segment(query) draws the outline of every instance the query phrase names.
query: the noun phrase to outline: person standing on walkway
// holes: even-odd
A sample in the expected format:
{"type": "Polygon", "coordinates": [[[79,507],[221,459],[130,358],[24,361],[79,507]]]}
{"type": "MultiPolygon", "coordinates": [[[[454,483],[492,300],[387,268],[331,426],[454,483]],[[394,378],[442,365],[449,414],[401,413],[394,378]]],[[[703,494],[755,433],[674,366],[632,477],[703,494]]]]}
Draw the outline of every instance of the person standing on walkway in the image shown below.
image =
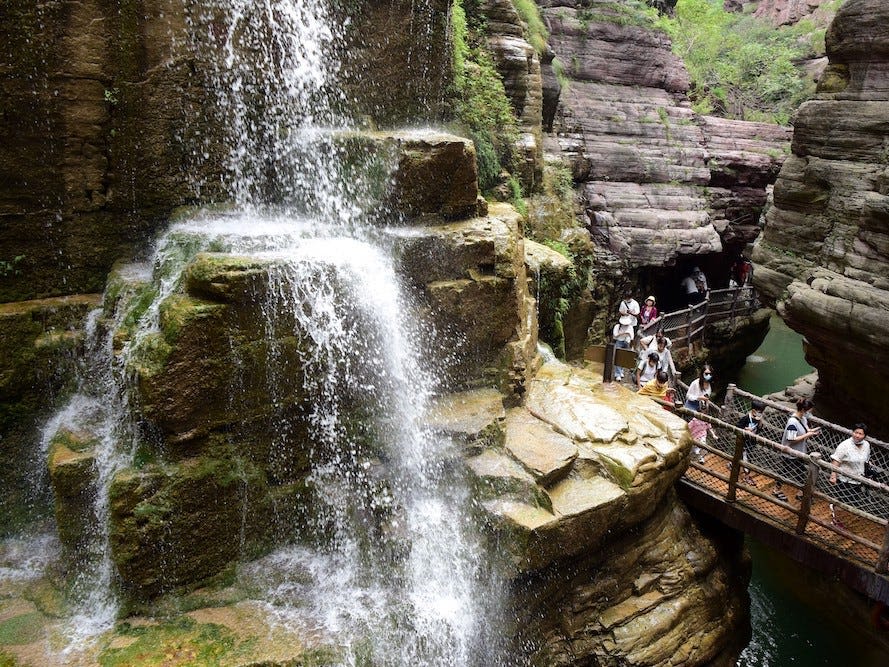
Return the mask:
{"type": "MultiPolygon", "coordinates": [[[[736,422],[735,426],[743,430],[748,433],[757,434],[765,407],[763,401],[753,400],[749,411],[736,422]]],[[[747,436],[744,436],[742,458],[743,462],[747,463],[755,445],[755,440],[747,436]]],[[[750,486],[757,486],[756,482],[751,474],[750,469],[745,467],[743,481],[750,486]]]]}
{"type": "Polygon", "coordinates": [[[659,312],[655,304],[655,297],[651,295],[646,297],[644,304],[641,309],[639,317],[640,323],[643,325],[647,325],[658,317],[659,312]]]}
{"type": "MultiPolygon", "coordinates": [[[[789,417],[783,433],[781,444],[802,454],[807,454],[807,441],[821,432],[820,427],[810,428],[808,422],[808,418],[811,414],[814,404],[809,398],[799,398],[796,404],[796,411],[789,417]]],[[[781,458],[778,472],[780,476],[788,478],[791,482],[801,487],[805,484],[806,472],[806,459],[785,454],[781,458]]],[[[772,495],[779,500],[786,502],[788,498],[782,489],[782,478],[777,476],[775,487],[772,495]]],[[[801,493],[797,493],[797,499],[801,498],[801,493]]]]}
{"type": "MultiPolygon", "coordinates": [[[[831,457],[833,465],[840,471],[864,477],[866,465],[870,456],[870,443],[866,440],[867,426],[862,423],[858,423],[853,426],[852,436],[839,444],[831,457]]],[[[829,480],[831,484],[836,486],[836,498],[842,502],[862,510],[865,501],[864,490],[860,481],[844,476],[833,471],[830,476],[829,480]]],[[[844,524],[837,518],[832,505],[831,506],[832,523],[838,527],[845,528],[844,524]]]]}
{"type": "MultiPolygon", "coordinates": [[[[612,336],[616,348],[629,349],[635,338],[635,328],[634,330],[635,317],[629,314],[620,316],[618,323],[614,325],[612,332],[612,336]]],[[[614,375],[614,379],[619,382],[622,381],[624,373],[623,368],[615,366],[614,375]]]]}
{"type": "Polygon", "coordinates": [[[636,326],[638,322],[638,317],[640,314],[640,307],[637,301],[633,298],[631,294],[627,293],[619,306],[619,312],[622,317],[627,316],[633,316],[632,326],[636,326]]]}
{"type": "Polygon", "coordinates": [[[698,412],[706,411],[706,405],[709,401],[712,391],[713,368],[708,364],[705,364],[702,368],[699,375],[689,386],[686,395],[684,408],[698,412]]]}

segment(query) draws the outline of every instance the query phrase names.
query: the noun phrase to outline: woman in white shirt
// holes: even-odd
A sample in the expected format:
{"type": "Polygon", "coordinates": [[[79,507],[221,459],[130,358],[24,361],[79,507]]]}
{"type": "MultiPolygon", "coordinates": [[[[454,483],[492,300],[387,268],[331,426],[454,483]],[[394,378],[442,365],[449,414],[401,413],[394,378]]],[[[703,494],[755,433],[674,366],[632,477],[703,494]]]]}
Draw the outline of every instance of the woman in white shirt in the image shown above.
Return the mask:
{"type": "Polygon", "coordinates": [[[712,368],[709,364],[705,364],[700,371],[699,377],[690,384],[686,394],[684,406],[686,408],[698,412],[702,411],[702,407],[706,407],[712,393],[712,384],[713,372],[712,368]]]}
{"type": "MultiPolygon", "coordinates": [[[[870,443],[865,439],[867,430],[866,424],[858,423],[853,426],[852,436],[839,444],[831,457],[833,465],[841,472],[850,473],[861,477],[865,475],[866,464],[870,455],[870,443]]],[[[836,494],[837,499],[861,510],[865,502],[864,491],[860,481],[844,476],[840,474],[838,479],[837,471],[832,471],[829,482],[837,487],[836,494]]],[[[836,517],[832,511],[832,523],[841,527],[846,528],[836,517]]]]}

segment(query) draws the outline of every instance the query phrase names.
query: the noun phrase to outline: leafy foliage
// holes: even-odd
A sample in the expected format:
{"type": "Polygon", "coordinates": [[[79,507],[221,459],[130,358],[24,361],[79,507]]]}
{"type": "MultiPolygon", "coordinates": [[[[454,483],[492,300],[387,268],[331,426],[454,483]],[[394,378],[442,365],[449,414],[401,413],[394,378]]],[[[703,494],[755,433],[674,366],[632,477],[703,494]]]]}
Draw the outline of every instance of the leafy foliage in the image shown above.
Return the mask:
{"type": "Polygon", "coordinates": [[[481,38],[484,26],[476,15],[469,16],[469,21],[463,5],[464,0],[455,0],[451,10],[454,113],[458,121],[466,127],[470,136],[475,143],[480,187],[484,192],[497,184],[503,166],[511,163],[513,159],[513,147],[518,137],[517,124],[500,75],[497,71],[490,54],[484,46],[481,38]]]}
{"type": "Polygon", "coordinates": [[[658,23],[672,38],[674,52],[684,60],[692,79],[693,88],[690,95],[695,109],[698,113],[717,114],[732,118],[786,124],[797,107],[814,93],[814,85],[796,65],[799,60],[816,54],[823,45],[823,31],[810,21],[803,21],[795,26],[777,28],[767,21],[750,16],[725,12],[722,0],[678,0],[673,16],[662,16],[658,23]]]}
{"type": "Polygon", "coordinates": [[[534,48],[538,55],[542,55],[546,50],[547,42],[549,35],[547,30],[541,17],[539,8],[534,0],[513,0],[513,4],[517,12],[528,28],[526,36],[529,42],[534,48]]]}

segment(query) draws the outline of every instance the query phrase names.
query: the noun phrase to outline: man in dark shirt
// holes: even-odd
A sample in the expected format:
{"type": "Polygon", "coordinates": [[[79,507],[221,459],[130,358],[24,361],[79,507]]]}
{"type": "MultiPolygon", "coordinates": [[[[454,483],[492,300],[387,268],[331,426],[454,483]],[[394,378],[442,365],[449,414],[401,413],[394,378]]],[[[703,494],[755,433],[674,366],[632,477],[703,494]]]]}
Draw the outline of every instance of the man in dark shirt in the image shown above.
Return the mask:
{"type": "MultiPolygon", "coordinates": [[[[748,432],[753,434],[757,433],[763,413],[765,408],[765,404],[757,400],[753,400],[749,411],[736,422],[735,426],[748,432]]],[[[746,463],[756,444],[754,439],[745,436],[742,460],[746,463]]],[[[757,486],[756,482],[750,472],[750,469],[745,467],[743,482],[751,486],[757,486]]]]}

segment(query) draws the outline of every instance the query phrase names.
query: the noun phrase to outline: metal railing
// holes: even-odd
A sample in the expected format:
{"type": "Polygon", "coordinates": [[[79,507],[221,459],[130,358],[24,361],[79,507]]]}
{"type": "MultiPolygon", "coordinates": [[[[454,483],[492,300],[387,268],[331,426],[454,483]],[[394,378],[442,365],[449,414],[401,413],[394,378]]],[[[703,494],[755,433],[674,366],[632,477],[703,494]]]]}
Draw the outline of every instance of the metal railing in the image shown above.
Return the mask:
{"type": "Polygon", "coordinates": [[[660,330],[678,346],[691,348],[696,341],[703,341],[706,325],[725,320],[733,320],[737,317],[746,316],[755,311],[759,304],[755,290],[750,286],[709,291],[707,299],[698,304],[681,310],[663,314],[639,329],[642,336],[650,335],[660,330]]]}
{"type": "MultiPolygon", "coordinates": [[[[786,421],[792,409],[769,400],[756,435],[733,425],[749,408],[749,400],[764,400],[730,385],[719,418],[666,404],[687,420],[695,418],[708,423],[711,427],[704,440],[698,442],[702,456],[691,460],[685,479],[723,497],[724,502],[738,504],[762,518],[882,575],[889,573],[889,486],[879,481],[843,472],[842,476],[857,485],[851,495],[842,495],[851,487],[831,484],[831,474],[837,470],[829,461],[837,445],[850,435],[849,429],[812,417],[822,428],[821,434],[809,441],[809,452],[804,454],[780,445],[786,421]],[[785,498],[775,497],[774,490],[780,481],[785,498]],[[793,459],[800,463],[788,465],[793,459]]],[[[868,437],[876,469],[886,470],[885,463],[889,458],[889,444],[868,437]]]]}

